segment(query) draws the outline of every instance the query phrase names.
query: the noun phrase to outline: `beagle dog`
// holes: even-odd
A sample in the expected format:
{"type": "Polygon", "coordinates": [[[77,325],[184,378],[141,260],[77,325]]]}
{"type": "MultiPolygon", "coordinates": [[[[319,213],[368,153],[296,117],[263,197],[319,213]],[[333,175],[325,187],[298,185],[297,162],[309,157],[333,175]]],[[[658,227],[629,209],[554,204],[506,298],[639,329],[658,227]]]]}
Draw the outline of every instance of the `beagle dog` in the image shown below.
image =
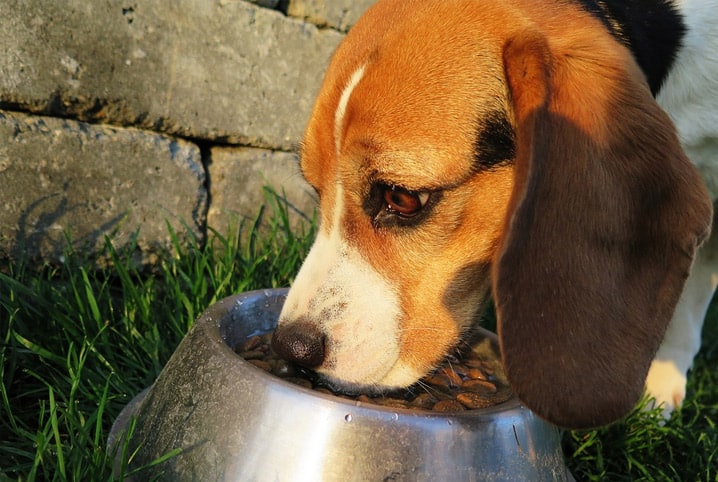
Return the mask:
{"type": "Polygon", "coordinates": [[[718,0],[381,0],[366,12],[334,53],[308,124],[301,150],[301,171],[320,199],[320,226],[317,238],[288,295],[273,338],[274,349],[287,359],[313,369],[333,387],[349,392],[377,392],[411,385],[434,368],[471,333],[492,296],[504,366],[513,390],[526,406],[553,424],[571,429],[606,425],[628,413],[647,389],[668,415],[685,397],[686,374],[699,347],[702,321],[715,287],[718,263],[710,251],[696,255],[712,225],[712,201],[699,168],[714,190],[718,163],[718,41],[715,24],[718,0]]]}

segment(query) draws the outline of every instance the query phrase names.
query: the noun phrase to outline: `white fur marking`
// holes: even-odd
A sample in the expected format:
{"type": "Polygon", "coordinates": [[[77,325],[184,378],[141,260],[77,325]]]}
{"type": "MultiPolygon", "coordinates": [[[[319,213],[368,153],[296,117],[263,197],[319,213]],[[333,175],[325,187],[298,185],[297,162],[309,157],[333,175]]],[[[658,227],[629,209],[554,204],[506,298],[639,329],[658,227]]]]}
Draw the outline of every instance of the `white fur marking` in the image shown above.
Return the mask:
{"type": "Polygon", "coordinates": [[[335,115],[334,131],[335,137],[335,145],[337,156],[340,152],[341,146],[341,137],[344,117],[348,103],[352,93],[363,76],[365,69],[365,65],[363,65],[353,73],[343,91],[340,98],[335,115]]]}
{"type": "Polygon", "coordinates": [[[344,213],[343,190],[341,184],[337,184],[332,224],[328,230],[321,230],[291,289],[280,317],[280,324],[287,324],[299,319],[307,320],[317,324],[327,336],[327,357],[318,371],[333,379],[359,386],[370,386],[378,384],[398,386],[411,384],[422,375],[399,360],[399,325],[401,314],[400,302],[396,293],[392,287],[343,236],[341,221],[344,213]]]}
{"type": "Polygon", "coordinates": [[[714,200],[718,195],[718,105],[718,31],[715,27],[718,9],[718,0],[678,0],[674,3],[679,8],[687,29],[686,36],[682,40],[682,46],[657,98],[658,103],[671,117],[677,128],[684,147],[690,159],[701,170],[714,200]]]}

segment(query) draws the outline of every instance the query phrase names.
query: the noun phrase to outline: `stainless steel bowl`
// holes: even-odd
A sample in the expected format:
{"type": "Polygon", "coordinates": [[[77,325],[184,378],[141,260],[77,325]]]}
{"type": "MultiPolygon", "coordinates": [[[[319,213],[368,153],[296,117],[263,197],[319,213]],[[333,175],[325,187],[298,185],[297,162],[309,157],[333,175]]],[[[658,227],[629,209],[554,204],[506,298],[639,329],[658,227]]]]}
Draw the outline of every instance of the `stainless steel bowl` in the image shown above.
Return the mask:
{"type": "Polygon", "coordinates": [[[288,290],[281,289],[250,292],[227,298],[206,309],[176,351],[154,384],[125,408],[113,426],[109,442],[111,446],[121,441],[133,417],[136,422],[127,457],[135,452],[129,468],[143,466],[180,447],[181,453],[138,474],[136,479],[257,481],[374,481],[393,480],[429,481],[572,480],[564,464],[558,429],[537,418],[515,398],[491,408],[448,414],[387,408],[355,402],[298,387],[254,367],[233,352],[231,348],[249,336],[273,331],[288,290]]]}

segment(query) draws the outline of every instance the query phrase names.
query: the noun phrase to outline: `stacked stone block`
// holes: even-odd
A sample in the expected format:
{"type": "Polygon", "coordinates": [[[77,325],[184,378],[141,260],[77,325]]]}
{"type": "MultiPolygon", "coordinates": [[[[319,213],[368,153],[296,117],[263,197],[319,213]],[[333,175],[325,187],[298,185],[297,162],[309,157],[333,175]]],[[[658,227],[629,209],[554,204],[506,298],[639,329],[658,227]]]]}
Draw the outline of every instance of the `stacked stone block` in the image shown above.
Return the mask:
{"type": "Polygon", "coordinates": [[[159,0],[151,2],[104,0],[24,0],[6,1],[0,21],[0,99],[0,261],[24,255],[51,261],[60,260],[69,237],[76,248],[99,251],[106,235],[119,247],[136,241],[145,262],[171,247],[168,225],[183,238],[205,239],[209,228],[226,234],[231,225],[256,215],[263,201],[262,186],[269,185],[300,211],[311,213],[315,202],[297,169],[296,150],[329,58],[347,30],[372,1],[274,0],[159,0]]]}

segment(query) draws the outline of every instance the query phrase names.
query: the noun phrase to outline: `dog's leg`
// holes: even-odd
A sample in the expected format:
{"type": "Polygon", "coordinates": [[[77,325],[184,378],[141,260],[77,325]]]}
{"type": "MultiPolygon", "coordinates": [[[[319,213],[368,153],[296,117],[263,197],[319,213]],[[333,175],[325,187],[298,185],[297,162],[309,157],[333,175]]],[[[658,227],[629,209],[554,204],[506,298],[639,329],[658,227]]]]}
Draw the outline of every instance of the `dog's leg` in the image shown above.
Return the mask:
{"type": "Polygon", "coordinates": [[[669,418],[673,410],[680,406],[685,397],[687,374],[701,345],[701,333],[704,319],[718,282],[718,234],[716,234],[699,250],[691,273],[688,279],[664,339],[649,370],[646,382],[646,389],[649,396],[654,397],[656,406],[662,405],[664,418],[669,418]]]}

